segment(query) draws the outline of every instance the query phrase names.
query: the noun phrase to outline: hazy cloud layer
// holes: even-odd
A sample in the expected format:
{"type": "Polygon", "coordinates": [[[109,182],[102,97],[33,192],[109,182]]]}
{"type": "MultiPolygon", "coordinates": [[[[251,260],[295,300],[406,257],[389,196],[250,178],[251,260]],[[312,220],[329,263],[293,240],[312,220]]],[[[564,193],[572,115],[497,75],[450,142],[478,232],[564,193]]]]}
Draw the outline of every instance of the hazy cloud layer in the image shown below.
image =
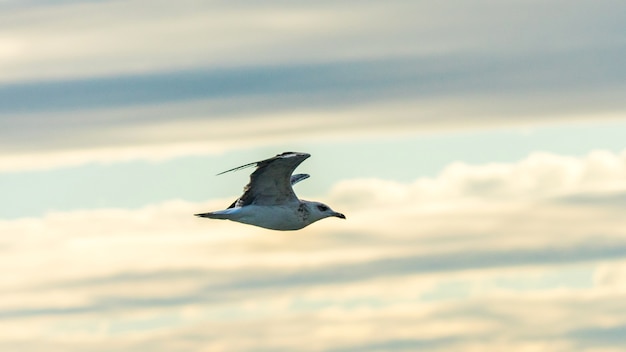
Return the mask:
{"type": "Polygon", "coordinates": [[[57,77],[88,76],[189,67],[218,66],[238,66],[254,63],[332,62],[348,59],[426,55],[442,53],[480,53],[504,56],[515,56],[530,63],[542,54],[580,50],[590,53],[609,48],[623,48],[623,14],[619,9],[621,5],[614,1],[568,1],[556,0],[539,3],[512,1],[505,6],[494,0],[476,1],[471,3],[451,2],[433,4],[420,2],[393,1],[382,4],[372,1],[296,3],[280,1],[258,3],[247,1],[216,2],[180,1],[174,8],[168,1],[68,1],[51,3],[3,1],[2,27],[5,43],[3,67],[13,69],[3,77],[5,81],[57,77]]]}
{"type": "Polygon", "coordinates": [[[326,2],[306,3],[236,1],[227,3],[186,0],[173,5],[165,1],[124,1],[3,2],[0,17],[1,64],[0,91],[0,169],[18,169],[137,158],[148,159],[216,152],[277,141],[316,140],[334,135],[348,138],[380,132],[381,128],[394,133],[520,123],[624,117],[623,93],[626,74],[622,61],[626,48],[623,36],[625,19],[620,4],[610,0],[590,3],[585,1],[509,2],[506,7],[496,1],[430,3],[399,1],[385,2],[326,2]]]}
{"type": "MultiPolygon", "coordinates": [[[[408,351],[620,351],[624,344],[626,276],[626,152],[619,152],[619,131],[606,131],[588,140],[598,141],[609,135],[618,142],[607,151],[593,151],[585,134],[548,134],[541,145],[586,144],[572,156],[530,152],[542,148],[525,139],[524,160],[505,163],[452,163],[430,179],[412,163],[446,153],[447,138],[415,149],[403,144],[385,149],[381,140],[421,133],[581,121],[624,118],[626,12],[621,1],[443,1],[345,1],[294,2],[282,1],[80,1],[0,0],[0,173],[10,186],[3,188],[3,210],[22,207],[0,223],[0,351],[408,351]],[[376,178],[355,178],[363,173],[314,173],[319,191],[307,192],[349,216],[347,220],[329,219],[295,233],[274,232],[240,224],[195,218],[192,214],[229,205],[233,198],[199,192],[183,201],[182,188],[206,187],[209,180],[193,179],[182,173],[213,174],[214,169],[197,160],[178,170],[185,157],[255,149],[255,155],[277,145],[320,145],[329,141],[344,146],[326,161],[356,164],[379,158],[399,161],[368,165],[376,178]],[[162,169],[145,165],[170,158],[166,177],[148,177],[162,169]],[[96,188],[100,191],[74,198],[71,193],[96,188]],[[373,141],[361,152],[356,141],[373,141]]],[[[468,153],[451,153],[450,161],[486,150],[477,134],[456,147],[467,147],[468,153]]],[[[510,148],[510,134],[501,133],[495,147],[510,148]]],[[[319,167],[313,157],[303,169],[319,167]]]]}
{"type": "Polygon", "coordinates": [[[456,349],[471,350],[598,350],[620,346],[626,308],[623,304],[623,264],[626,259],[626,236],[622,208],[611,200],[626,191],[624,155],[596,151],[580,159],[540,153],[514,164],[452,165],[437,177],[406,184],[375,180],[354,180],[337,185],[325,200],[348,215],[348,221],[326,220],[298,233],[273,232],[239,224],[193,218],[194,211],[217,208],[228,202],[225,198],[204,203],[173,201],[132,211],[116,209],[51,213],[44,217],[0,222],[2,266],[9,268],[0,282],[0,344],[31,352],[49,348],[67,351],[204,349],[209,350],[408,350],[416,348],[433,351],[456,349]],[[605,195],[610,201],[587,203],[576,198],[605,195]]]}

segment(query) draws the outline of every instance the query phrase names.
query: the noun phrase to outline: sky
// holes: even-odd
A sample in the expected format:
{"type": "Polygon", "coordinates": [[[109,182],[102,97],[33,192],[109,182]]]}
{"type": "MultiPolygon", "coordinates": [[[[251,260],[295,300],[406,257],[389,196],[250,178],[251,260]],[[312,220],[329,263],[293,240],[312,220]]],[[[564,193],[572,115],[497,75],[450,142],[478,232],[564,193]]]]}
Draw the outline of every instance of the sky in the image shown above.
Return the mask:
{"type": "Polygon", "coordinates": [[[620,351],[626,343],[626,120],[626,36],[626,4],[613,0],[475,1],[290,1],[0,0],[0,307],[0,350],[15,351],[474,351],[620,351]],[[242,193],[251,169],[216,176],[222,171],[287,151],[312,154],[296,171],[312,175],[294,188],[301,198],[325,202],[348,219],[325,219],[297,232],[273,231],[242,224],[194,217],[195,213],[223,209],[242,193]]]}

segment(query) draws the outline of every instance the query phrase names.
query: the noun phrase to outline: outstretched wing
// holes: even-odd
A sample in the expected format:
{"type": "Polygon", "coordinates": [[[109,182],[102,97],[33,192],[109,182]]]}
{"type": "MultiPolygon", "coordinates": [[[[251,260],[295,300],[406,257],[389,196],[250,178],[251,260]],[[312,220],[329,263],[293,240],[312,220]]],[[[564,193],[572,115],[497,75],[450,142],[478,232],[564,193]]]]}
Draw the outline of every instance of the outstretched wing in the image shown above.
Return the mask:
{"type": "MultiPolygon", "coordinates": [[[[290,179],[291,185],[292,186],[301,181],[306,179],[310,177],[310,175],[306,174],[294,174],[296,175],[292,175],[290,179]]],[[[240,199],[239,198],[235,200],[227,209],[233,208],[240,205],[236,204],[238,203],[240,199]]]]}
{"type": "Polygon", "coordinates": [[[302,174],[295,175],[292,179],[292,174],[298,165],[311,155],[306,153],[285,152],[272,158],[248,164],[220,173],[221,174],[251,166],[256,165],[256,170],[251,174],[249,183],[245,186],[243,195],[228,208],[245,206],[250,204],[263,205],[277,205],[297,202],[299,201],[291,186],[309,176],[302,174]]]}

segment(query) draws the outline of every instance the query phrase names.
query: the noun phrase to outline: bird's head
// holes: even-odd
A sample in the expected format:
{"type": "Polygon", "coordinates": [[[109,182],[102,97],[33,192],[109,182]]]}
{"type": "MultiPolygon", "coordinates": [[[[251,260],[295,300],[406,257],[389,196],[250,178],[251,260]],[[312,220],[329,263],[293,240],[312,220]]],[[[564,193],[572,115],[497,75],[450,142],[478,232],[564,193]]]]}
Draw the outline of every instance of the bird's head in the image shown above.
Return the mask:
{"type": "Polygon", "coordinates": [[[318,202],[308,202],[309,216],[316,221],[324,218],[331,217],[337,217],[342,219],[346,219],[345,215],[341,213],[335,211],[325,204],[318,202]]]}

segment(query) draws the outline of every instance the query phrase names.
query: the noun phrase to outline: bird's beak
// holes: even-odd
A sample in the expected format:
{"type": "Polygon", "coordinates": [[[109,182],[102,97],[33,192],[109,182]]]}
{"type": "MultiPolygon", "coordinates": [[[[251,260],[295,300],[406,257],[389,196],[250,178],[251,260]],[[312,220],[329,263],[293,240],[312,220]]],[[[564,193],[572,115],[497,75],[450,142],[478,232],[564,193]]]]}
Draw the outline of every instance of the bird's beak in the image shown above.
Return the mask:
{"type": "Polygon", "coordinates": [[[345,215],[341,213],[336,212],[332,214],[334,215],[333,216],[343,219],[346,219],[345,215]]]}

